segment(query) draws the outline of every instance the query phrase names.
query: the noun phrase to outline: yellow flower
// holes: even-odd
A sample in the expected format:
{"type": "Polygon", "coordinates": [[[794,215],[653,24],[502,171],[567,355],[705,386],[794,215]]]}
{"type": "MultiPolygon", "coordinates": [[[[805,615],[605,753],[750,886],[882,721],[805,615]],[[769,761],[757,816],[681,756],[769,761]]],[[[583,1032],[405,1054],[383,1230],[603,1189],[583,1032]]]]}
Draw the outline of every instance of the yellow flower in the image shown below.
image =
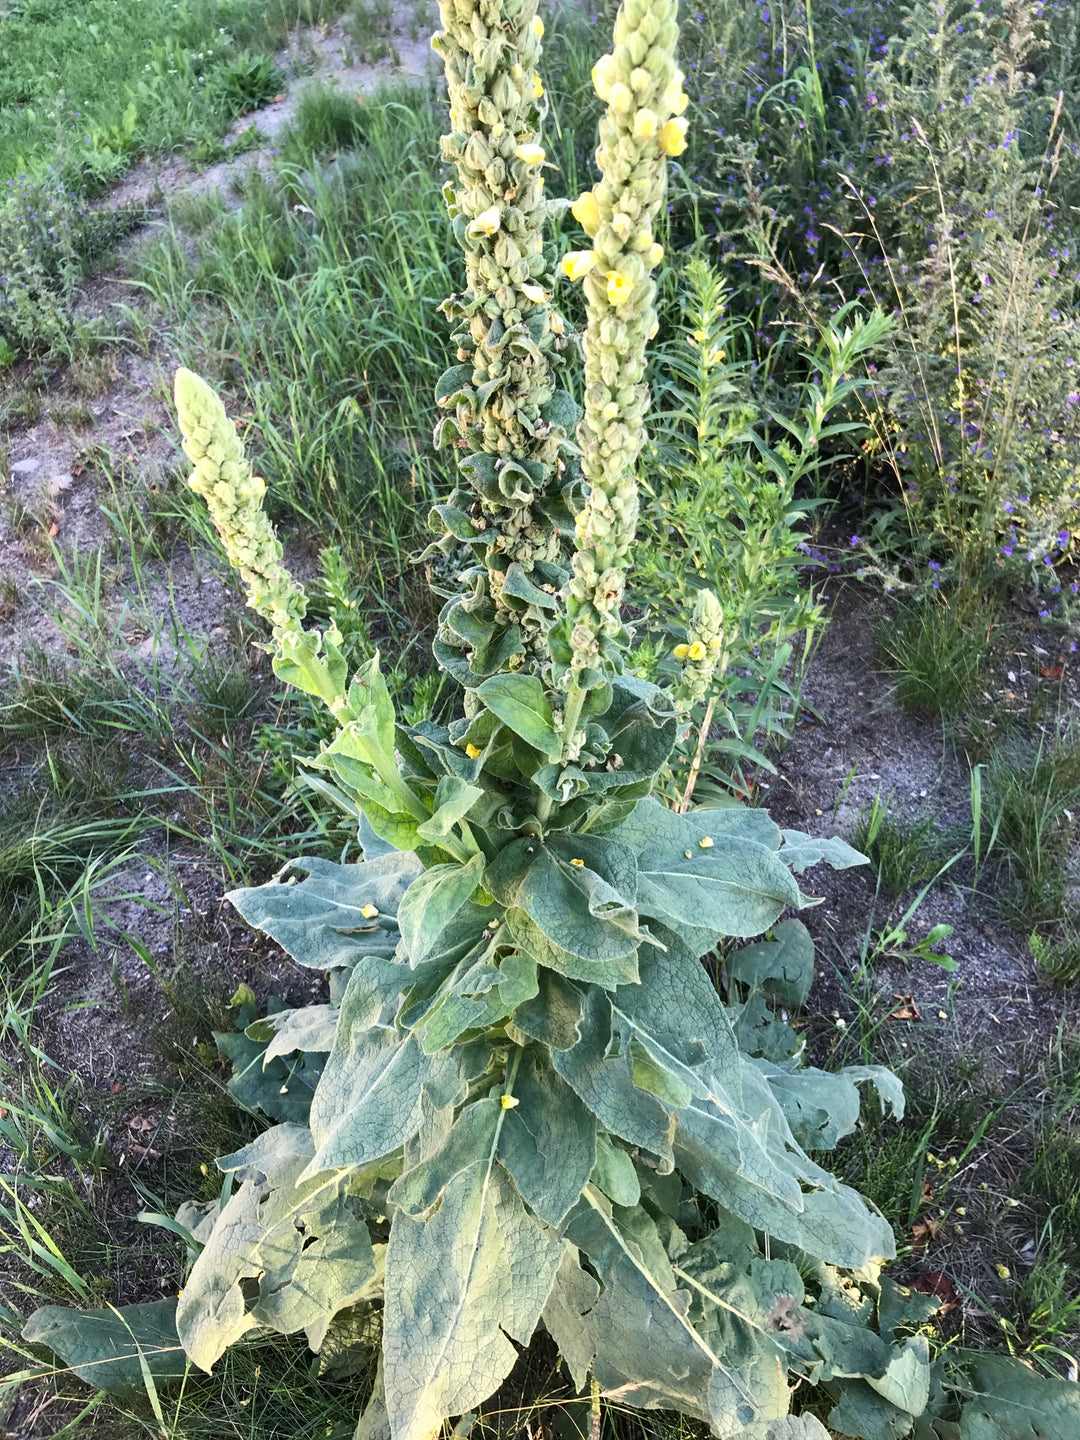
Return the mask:
{"type": "Polygon", "coordinates": [[[497,206],[492,206],[475,217],[468,226],[469,235],[494,235],[501,227],[501,212],[497,206]]]}
{"type": "Polygon", "coordinates": [[[590,190],[581,194],[573,203],[571,207],[572,214],[589,236],[595,235],[599,227],[601,220],[598,204],[594,193],[590,190]]]}
{"type": "Polygon", "coordinates": [[[545,159],[545,151],[539,144],[525,143],[517,146],[513,152],[515,157],[528,164],[542,164],[545,159]]]}
{"type": "Polygon", "coordinates": [[[379,910],[375,905],[368,903],[363,906],[361,910],[362,916],[366,919],[375,919],[379,914],[379,910]]]}
{"type": "Polygon", "coordinates": [[[698,662],[706,658],[706,647],[700,642],[696,641],[688,647],[688,657],[691,661],[698,662]]]}
{"type": "Polygon", "coordinates": [[[995,1267],[998,1276],[1002,1279],[1009,1279],[1011,1275],[1009,1267],[1002,1263],[998,1263],[995,1267]]]}
{"type": "Polygon", "coordinates": [[[465,748],[468,757],[472,759],[479,758],[483,752],[480,748],[468,741],[465,748]]]}
{"type": "Polygon", "coordinates": [[[530,283],[526,283],[521,285],[522,294],[529,300],[535,303],[542,303],[546,298],[547,293],[542,286],[530,283]]]}
{"type": "Polygon", "coordinates": [[[643,140],[651,139],[655,135],[658,128],[658,120],[656,114],[651,109],[643,108],[636,113],[634,120],[633,132],[636,138],[643,140]]]}
{"type": "Polygon", "coordinates": [[[686,148],[686,135],[689,123],[682,116],[668,120],[658,133],[658,137],[662,151],[667,155],[673,157],[682,153],[686,148]]]}
{"type": "Polygon", "coordinates": [[[577,867],[583,867],[585,863],[583,859],[579,858],[573,858],[569,861],[571,865],[577,867]]]}
{"type": "Polygon", "coordinates": [[[516,1107],[520,1103],[518,1098],[510,1094],[503,1094],[501,1097],[501,1105],[504,1110],[509,1110],[516,1107]]]}
{"type": "Polygon", "coordinates": [[[708,836],[704,836],[699,841],[699,847],[703,849],[713,848],[714,842],[712,838],[708,836]]]}
{"type": "Polygon", "coordinates": [[[664,248],[657,242],[653,242],[648,248],[645,254],[645,262],[651,269],[659,265],[663,258],[664,254],[664,248]]]}
{"type": "Polygon", "coordinates": [[[561,265],[563,272],[570,280],[575,281],[581,279],[594,268],[596,261],[596,254],[591,250],[567,252],[562,258],[561,265]]]}
{"type": "Polygon", "coordinates": [[[632,281],[615,270],[607,272],[607,300],[613,306],[620,306],[628,301],[634,287],[632,281]]]}
{"type": "Polygon", "coordinates": [[[681,114],[688,102],[688,98],[681,89],[685,81],[685,75],[680,69],[676,69],[662,97],[665,107],[670,111],[676,114],[681,114]]]}
{"type": "Polygon", "coordinates": [[[690,646],[686,644],[678,644],[673,651],[673,657],[678,660],[683,660],[687,659],[690,653],[690,646]]]}
{"type": "Polygon", "coordinates": [[[611,108],[619,112],[625,112],[631,110],[633,103],[633,96],[629,87],[620,81],[616,81],[612,87],[608,98],[608,102],[611,108]]]}
{"type": "Polygon", "coordinates": [[[534,16],[531,22],[531,27],[532,32],[538,39],[542,39],[545,32],[545,28],[543,20],[538,16],[534,16]]]}
{"type": "Polygon", "coordinates": [[[533,84],[533,99],[541,99],[544,93],[544,88],[539,74],[535,74],[533,84]]]}
{"type": "Polygon", "coordinates": [[[618,70],[614,55],[609,53],[602,56],[595,64],[592,71],[592,79],[595,91],[600,99],[606,101],[610,98],[612,87],[616,83],[618,70]]]}

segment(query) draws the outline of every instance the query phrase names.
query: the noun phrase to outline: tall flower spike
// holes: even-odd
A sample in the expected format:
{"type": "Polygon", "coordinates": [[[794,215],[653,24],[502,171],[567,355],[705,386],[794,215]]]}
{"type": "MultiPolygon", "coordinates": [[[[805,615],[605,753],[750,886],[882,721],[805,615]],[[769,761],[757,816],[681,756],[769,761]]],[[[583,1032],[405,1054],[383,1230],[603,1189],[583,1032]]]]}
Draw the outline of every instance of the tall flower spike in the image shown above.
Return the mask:
{"type": "Polygon", "coordinates": [[[682,674],[674,696],[676,707],[687,710],[704,699],[716,674],[723,676],[727,669],[728,658],[724,650],[724,617],[720,602],[712,590],[704,589],[699,593],[687,631],[687,643],[675,647],[674,658],[683,662],[682,674]]]}
{"type": "Polygon", "coordinates": [[[676,67],[676,0],[623,0],[615,22],[613,53],[603,56],[593,71],[594,87],[608,108],[601,122],[597,161],[603,176],[596,188],[577,199],[572,211],[592,240],[591,262],[578,253],[565,269],[572,279],[582,274],[588,314],[585,335],[585,417],[578,430],[583,472],[592,489],[576,520],[577,547],[568,599],[573,684],[586,687],[597,682],[599,671],[612,668],[624,634],[618,613],[639,509],[635,472],[649,399],[645,383],[646,345],[657,329],[652,271],[663,256],[651,229],[664,195],[667,156],[679,153],[685,144],[683,77],[676,67]]]}
{"type": "Polygon", "coordinates": [[[549,302],[555,280],[544,252],[542,229],[549,207],[543,196],[539,62],[543,26],[536,15],[536,0],[439,0],[443,30],[431,42],[445,62],[452,132],[443,139],[443,155],[457,167],[457,182],[445,188],[455,234],[464,251],[467,289],[444,302],[443,310],[454,324],[458,363],[440,381],[436,400],[447,414],[436,430],[436,444],[454,442],[462,453],[461,470],[473,493],[462,487],[436,512],[448,532],[438,545],[447,553],[464,541],[483,564],[468,571],[473,593],[452,600],[441,617],[436,655],[470,689],[512,655],[545,660],[544,632],[569,566],[563,548],[573,515],[562,494],[568,480],[560,452],[580,412],[554,378],[567,342],[564,323],[549,302]]]}
{"type": "Polygon", "coordinates": [[[299,635],[306,608],[305,593],[281,563],[282,548],[261,505],[266,492],[265,480],[254,474],[237,434],[220,400],[200,377],[181,367],[175,376],[175,400],[182,433],[184,451],[195,467],[188,485],[204,498],[230,563],[238,570],[248,595],[248,605],[270,623],[276,639],[299,635]]]}

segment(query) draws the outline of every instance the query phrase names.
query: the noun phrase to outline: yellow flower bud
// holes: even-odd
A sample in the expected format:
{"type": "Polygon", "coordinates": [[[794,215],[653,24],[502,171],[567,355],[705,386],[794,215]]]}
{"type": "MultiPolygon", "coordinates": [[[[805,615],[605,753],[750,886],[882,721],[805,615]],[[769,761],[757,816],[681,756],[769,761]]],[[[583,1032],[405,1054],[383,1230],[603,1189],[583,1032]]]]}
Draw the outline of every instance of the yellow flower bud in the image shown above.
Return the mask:
{"type": "Polygon", "coordinates": [[[561,266],[563,272],[570,280],[575,281],[581,279],[594,268],[596,261],[596,254],[591,250],[570,251],[562,257],[561,266]]]}
{"type": "Polygon", "coordinates": [[[583,867],[585,863],[583,859],[579,858],[573,858],[569,861],[571,865],[577,867],[583,867]]]}
{"type": "Polygon", "coordinates": [[[590,237],[595,235],[599,227],[601,220],[598,204],[594,193],[590,190],[581,194],[572,204],[571,211],[574,217],[590,237]]]}
{"type": "Polygon", "coordinates": [[[483,235],[490,236],[495,234],[500,229],[501,223],[501,212],[496,205],[482,212],[472,220],[468,227],[468,234],[473,235],[483,235]]]}
{"type": "Polygon", "coordinates": [[[379,910],[375,905],[368,903],[363,906],[361,910],[362,916],[366,919],[375,919],[379,914],[379,910]]]}
{"type": "Polygon", "coordinates": [[[658,127],[658,120],[656,114],[648,108],[643,108],[636,113],[634,120],[633,133],[637,139],[644,140],[650,139],[656,134],[658,127]]]}
{"type": "Polygon", "coordinates": [[[504,1110],[509,1110],[518,1106],[520,1102],[518,1098],[510,1094],[503,1094],[501,1097],[501,1105],[504,1110]]]}
{"type": "Polygon", "coordinates": [[[472,759],[479,758],[483,752],[480,747],[478,747],[471,742],[467,742],[465,748],[467,756],[472,759]]]}
{"type": "Polygon", "coordinates": [[[528,164],[542,164],[546,156],[544,149],[539,144],[526,143],[516,146],[514,152],[515,157],[528,164]]]}
{"type": "Polygon", "coordinates": [[[653,268],[658,265],[662,261],[664,254],[664,248],[657,242],[652,242],[645,253],[645,262],[649,268],[653,268]]]}
{"type": "Polygon", "coordinates": [[[608,103],[613,109],[619,112],[625,112],[631,110],[633,103],[633,95],[628,86],[618,80],[611,88],[608,103]]]}
{"type": "Polygon", "coordinates": [[[699,841],[699,847],[703,849],[713,848],[715,844],[711,836],[704,836],[699,841]]]}
{"type": "Polygon", "coordinates": [[[607,272],[607,298],[609,303],[614,306],[622,305],[628,301],[634,287],[632,281],[615,270],[607,272]]]}
{"type": "Polygon", "coordinates": [[[539,74],[535,74],[533,84],[533,99],[541,99],[544,93],[544,88],[541,80],[539,74]]]}
{"type": "Polygon", "coordinates": [[[682,153],[686,148],[686,135],[688,127],[688,123],[684,117],[678,117],[668,120],[658,133],[658,137],[662,151],[669,156],[676,156],[682,153]]]}
{"type": "Polygon", "coordinates": [[[592,71],[592,80],[596,93],[601,100],[606,101],[610,98],[612,87],[616,83],[618,71],[614,55],[605,53],[595,64],[592,71]]]}
{"type": "Polygon", "coordinates": [[[689,655],[690,649],[689,645],[685,644],[680,644],[675,646],[672,653],[674,658],[681,661],[687,659],[689,655]]]}
{"type": "Polygon", "coordinates": [[[538,16],[534,16],[531,22],[531,27],[532,32],[538,39],[542,39],[545,32],[545,28],[543,20],[538,16]]]}
{"type": "Polygon", "coordinates": [[[700,641],[696,641],[688,646],[688,658],[694,662],[698,662],[706,658],[707,651],[705,646],[700,641]]]}
{"type": "Polygon", "coordinates": [[[529,283],[521,285],[521,292],[526,298],[534,303],[542,303],[547,297],[547,293],[542,286],[529,283]]]}

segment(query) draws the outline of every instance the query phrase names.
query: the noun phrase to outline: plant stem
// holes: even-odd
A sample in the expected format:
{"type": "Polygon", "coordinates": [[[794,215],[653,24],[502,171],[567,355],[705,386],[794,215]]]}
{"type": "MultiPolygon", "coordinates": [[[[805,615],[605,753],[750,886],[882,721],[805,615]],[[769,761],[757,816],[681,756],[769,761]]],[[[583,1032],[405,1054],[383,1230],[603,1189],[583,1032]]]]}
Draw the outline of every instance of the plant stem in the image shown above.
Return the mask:
{"type": "Polygon", "coordinates": [[[677,808],[677,813],[687,813],[702,765],[712,719],[717,699],[714,694],[709,699],[700,731],[697,747],[689,773],[685,789],[677,808]]]}

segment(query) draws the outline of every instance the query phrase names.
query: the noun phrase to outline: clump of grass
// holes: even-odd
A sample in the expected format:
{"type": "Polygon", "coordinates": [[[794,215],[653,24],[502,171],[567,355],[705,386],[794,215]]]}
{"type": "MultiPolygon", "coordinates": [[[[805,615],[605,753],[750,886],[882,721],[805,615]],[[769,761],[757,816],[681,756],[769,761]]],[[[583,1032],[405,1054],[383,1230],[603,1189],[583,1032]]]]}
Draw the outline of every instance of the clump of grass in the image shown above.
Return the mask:
{"type": "Polygon", "coordinates": [[[906,819],[890,809],[891,794],[883,799],[879,793],[868,807],[862,808],[856,821],[854,840],[855,847],[870,858],[885,889],[894,896],[898,896],[936,873],[941,863],[941,845],[934,815],[924,815],[906,819]]]}
{"type": "Polygon", "coordinates": [[[941,715],[945,719],[956,719],[970,704],[982,684],[985,657],[994,620],[983,599],[976,603],[945,599],[914,602],[880,627],[877,639],[880,662],[893,676],[896,697],[905,709],[917,714],[941,715]]]}
{"type": "Polygon", "coordinates": [[[332,85],[310,81],[300,92],[293,124],[285,138],[281,150],[282,159],[287,163],[309,167],[314,157],[335,151],[356,147],[363,136],[366,109],[359,100],[332,85]]]}
{"type": "Polygon", "coordinates": [[[1003,901],[1009,914],[1026,926],[1054,925],[1065,919],[1070,885],[1069,865],[1077,836],[1077,812],[1080,807],[1080,727],[1074,723],[1049,737],[1044,733],[1033,748],[1017,742],[1004,746],[990,764],[990,783],[1000,810],[998,845],[1007,866],[1010,882],[1003,901]]]}

